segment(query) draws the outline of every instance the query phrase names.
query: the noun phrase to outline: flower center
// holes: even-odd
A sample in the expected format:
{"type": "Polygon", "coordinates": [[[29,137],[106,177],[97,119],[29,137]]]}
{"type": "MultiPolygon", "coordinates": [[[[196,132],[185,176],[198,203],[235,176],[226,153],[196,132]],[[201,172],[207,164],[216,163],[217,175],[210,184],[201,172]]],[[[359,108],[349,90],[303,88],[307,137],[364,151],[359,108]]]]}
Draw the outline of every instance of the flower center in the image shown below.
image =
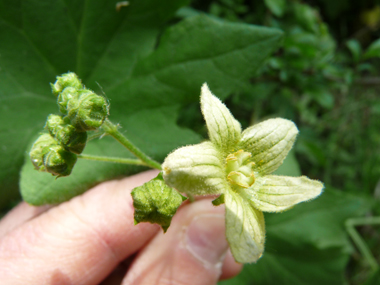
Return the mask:
{"type": "Polygon", "coordinates": [[[255,181],[254,172],[253,170],[255,163],[250,161],[251,153],[245,152],[242,149],[236,152],[228,155],[226,159],[226,166],[227,180],[232,184],[237,185],[241,187],[246,188],[250,187],[255,181]]]}

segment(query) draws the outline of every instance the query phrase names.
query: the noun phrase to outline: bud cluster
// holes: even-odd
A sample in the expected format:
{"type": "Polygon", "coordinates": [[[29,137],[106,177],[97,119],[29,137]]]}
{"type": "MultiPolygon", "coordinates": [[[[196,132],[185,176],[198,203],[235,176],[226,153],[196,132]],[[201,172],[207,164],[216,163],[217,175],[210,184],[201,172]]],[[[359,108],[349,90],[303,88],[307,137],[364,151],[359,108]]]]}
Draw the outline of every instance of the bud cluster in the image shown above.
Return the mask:
{"type": "Polygon", "coordinates": [[[57,104],[62,115],[56,115],[52,114],[48,116],[45,127],[48,132],[41,135],[34,144],[30,153],[31,160],[37,170],[48,172],[58,177],[65,176],[70,174],[77,159],[77,154],[81,153],[86,145],[87,137],[87,131],[96,130],[102,125],[108,114],[109,110],[109,105],[106,99],[102,96],[96,94],[85,87],[75,73],[70,72],[57,77],[56,83],[51,84],[52,92],[57,98],[57,104]]]}

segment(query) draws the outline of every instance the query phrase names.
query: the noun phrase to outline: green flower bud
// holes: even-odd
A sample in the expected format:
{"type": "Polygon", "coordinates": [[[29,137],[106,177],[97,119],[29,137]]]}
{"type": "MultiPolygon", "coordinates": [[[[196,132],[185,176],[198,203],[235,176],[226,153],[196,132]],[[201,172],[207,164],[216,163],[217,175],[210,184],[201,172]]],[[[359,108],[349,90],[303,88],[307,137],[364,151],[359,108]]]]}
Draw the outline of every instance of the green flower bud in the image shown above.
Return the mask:
{"type": "Polygon", "coordinates": [[[67,105],[70,100],[76,100],[72,98],[76,98],[79,97],[78,89],[77,89],[73,87],[67,87],[61,92],[60,92],[57,98],[57,104],[59,108],[59,111],[63,114],[67,114],[67,105]]]}
{"type": "Polygon", "coordinates": [[[165,233],[170,225],[172,218],[183,201],[187,199],[165,183],[160,172],[157,177],[141,186],[134,189],[131,194],[133,198],[133,205],[135,209],[134,218],[136,224],[143,222],[158,223],[163,229],[165,233]]]}
{"type": "Polygon", "coordinates": [[[85,131],[95,130],[99,128],[103,123],[105,119],[108,114],[109,107],[107,101],[104,97],[100,96],[89,90],[79,90],[79,97],[74,97],[70,100],[68,102],[67,106],[68,116],[70,119],[72,124],[78,129],[85,131]]]}
{"type": "Polygon", "coordinates": [[[79,131],[73,126],[68,122],[65,122],[65,119],[58,115],[51,114],[49,115],[46,123],[46,127],[50,134],[52,136],[67,150],[71,152],[76,154],[80,154],[83,150],[86,144],[87,140],[87,133],[85,132],[79,131]]]}
{"type": "Polygon", "coordinates": [[[50,84],[52,89],[53,94],[57,96],[61,92],[67,87],[72,87],[78,89],[82,89],[83,87],[81,81],[75,73],[71,72],[63,74],[61,76],[57,76],[57,80],[54,84],[50,84]]]}
{"type": "Polygon", "coordinates": [[[58,143],[53,137],[48,134],[42,134],[34,143],[30,152],[30,157],[32,162],[36,169],[41,171],[45,171],[45,168],[43,164],[43,158],[44,154],[48,152],[50,147],[53,146],[58,145],[58,143]]]}
{"type": "Polygon", "coordinates": [[[50,173],[55,176],[61,177],[70,175],[73,168],[75,164],[77,159],[76,155],[70,152],[65,150],[61,145],[56,145],[50,147],[48,152],[45,153],[43,157],[43,163],[46,169],[46,171],[50,173]]]}

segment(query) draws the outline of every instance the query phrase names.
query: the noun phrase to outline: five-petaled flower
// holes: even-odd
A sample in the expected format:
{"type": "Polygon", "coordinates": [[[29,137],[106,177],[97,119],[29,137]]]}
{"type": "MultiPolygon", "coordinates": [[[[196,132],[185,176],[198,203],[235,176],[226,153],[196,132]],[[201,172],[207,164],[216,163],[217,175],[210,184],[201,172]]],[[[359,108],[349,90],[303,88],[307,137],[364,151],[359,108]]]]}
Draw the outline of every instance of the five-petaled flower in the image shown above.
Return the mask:
{"type": "Polygon", "coordinates": [[[293,177],[269,175],[280,166],[292,147],[299,130],[292,121],[280,118],[270,119],[248,128],[242,132],[240,123],[235,119],[225,105],[209,91],[208,85],[203,84],[201,94],[201,108],[208,129],[210,141],[177,149],[166,158],[163,164],[163,173],[166,183],[181,192],[196,195],[223,194],[226,210],[226,236],[235,260],[242,263],[256,262],[261,256],[264,250],[265,228],[263,212],[279,212],[289,209],[298,203],[312,199],[320,195],[323,188],[323,183],[304,177],[293,177]]]}

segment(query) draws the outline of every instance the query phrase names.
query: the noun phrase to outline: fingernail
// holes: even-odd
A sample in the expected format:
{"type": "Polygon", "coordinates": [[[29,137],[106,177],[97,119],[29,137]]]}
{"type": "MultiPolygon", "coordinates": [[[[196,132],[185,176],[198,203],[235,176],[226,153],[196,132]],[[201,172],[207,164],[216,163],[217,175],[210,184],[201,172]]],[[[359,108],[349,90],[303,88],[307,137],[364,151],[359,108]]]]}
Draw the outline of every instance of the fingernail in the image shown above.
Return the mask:
{"type": "Polygon", "coordinates": [[[225,219],[224,215],[210,214],[205,214],[194,217],[187,229],[186,236],[186,242],[187,248],[191,254],[201,261],[207,264],[216,265],[221,263],[228,248],[228,244],[225,235],[225,219]]]}

